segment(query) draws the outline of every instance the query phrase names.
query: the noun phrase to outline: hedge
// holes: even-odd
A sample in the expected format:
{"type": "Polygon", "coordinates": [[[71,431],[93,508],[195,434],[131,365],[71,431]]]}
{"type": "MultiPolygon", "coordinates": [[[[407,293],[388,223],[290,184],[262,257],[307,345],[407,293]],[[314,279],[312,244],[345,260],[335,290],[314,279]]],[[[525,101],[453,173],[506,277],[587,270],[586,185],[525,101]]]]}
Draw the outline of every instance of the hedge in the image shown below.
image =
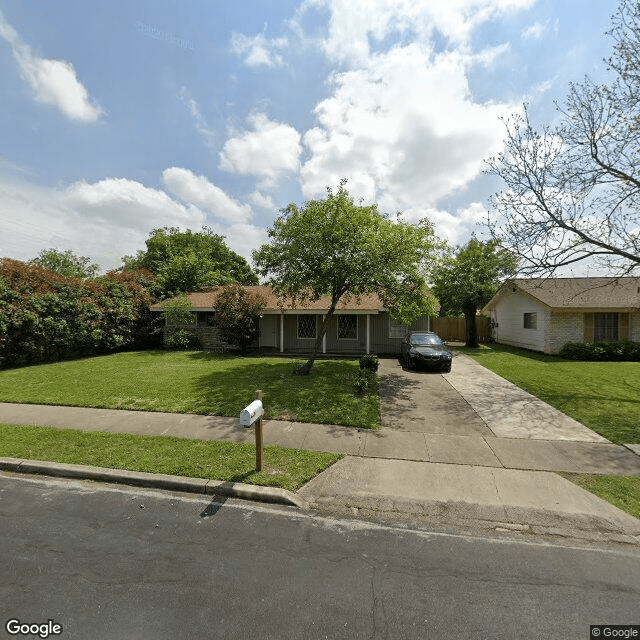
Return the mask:
{"type": "Polygon", "coordinates": [[[153,276],[148,272],[139,271],[111,272],[104,276],[86,280],[62,276],[39,266],[5,258],[0,261],[0,368],[37,362],[51,361],[130,348],[142,348],[156,344],[160,336],[156,320],[149,311],[154,283],[153,276]]]}
{"type": "Polygon", "coordinates": [[[587,343],[577,342],[570,342],[564,345],[558,354],[562,357],[575,360],[596,361],[640,361],[640,343],[635,343],[627,341],[618,341],[614,342],[591,342],[587,343]]]}

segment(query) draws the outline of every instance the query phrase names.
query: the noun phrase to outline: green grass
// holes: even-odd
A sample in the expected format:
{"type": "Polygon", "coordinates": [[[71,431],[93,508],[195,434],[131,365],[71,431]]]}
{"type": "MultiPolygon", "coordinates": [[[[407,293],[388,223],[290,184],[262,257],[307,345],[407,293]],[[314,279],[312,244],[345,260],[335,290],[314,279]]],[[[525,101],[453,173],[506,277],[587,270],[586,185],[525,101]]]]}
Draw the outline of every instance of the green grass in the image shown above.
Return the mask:
{"type": "Polygon", "coordinates": [[[475,350],[462,347],[456,349],[472,357],[477,362],[575,419],[614,443],[640,443],[640,363],[630,362],[584,362],[567,360],[557,357],[501,345],[488,345],[475,350]]]}
{"type": "Polygon", "coordinates": [[[292,372],[305,361],[286,358],[241,357],[200,352],[175,352],[158,350],[120,353],[111,355],[0,371],[0,401],[39,404],[46,404],[234,416],[253,400],[255,389],[262,389],[267,418],[342,425],[376,429],[380,427],[380,407],[377,387],[365,396],[356,396],[351,380],[360,367],[357,361],[335,360],[317,360],[309,376],[295,376],[292,372]]]}
{"type": "Polygon", "coordinates": [[[574,474],[565,472],[558,474],[600,497],[633,516],[640,519],[640,476],[625,477],[606,475],[574,474]]]}
{"type": "Polygon", "coordinates": [[[264,469],[259,473],[255,471],[255,447],[248,444],[158,436],[147,436],[100,432],[84,432],[79,430],[5,424],[0,422],[0,457],[12,457],[183,476],[279,487],[294,491],[342,457],[342,454],[323,453],[272,446],[264,447],[264,469]]]}

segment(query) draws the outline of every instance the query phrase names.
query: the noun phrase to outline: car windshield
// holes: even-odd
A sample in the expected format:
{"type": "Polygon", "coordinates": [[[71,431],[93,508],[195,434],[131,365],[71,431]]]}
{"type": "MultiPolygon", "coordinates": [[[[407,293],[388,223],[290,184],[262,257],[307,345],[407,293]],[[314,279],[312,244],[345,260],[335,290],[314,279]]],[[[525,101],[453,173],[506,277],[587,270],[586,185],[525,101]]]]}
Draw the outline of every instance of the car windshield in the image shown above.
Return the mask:
{"type": "Polygon", "coordinates": [[[438,336],[425,334],[415,334],[410,336],[410,340],[412,344],[417,345],[422,345],[443,346],[443,342],[438,336]]]}

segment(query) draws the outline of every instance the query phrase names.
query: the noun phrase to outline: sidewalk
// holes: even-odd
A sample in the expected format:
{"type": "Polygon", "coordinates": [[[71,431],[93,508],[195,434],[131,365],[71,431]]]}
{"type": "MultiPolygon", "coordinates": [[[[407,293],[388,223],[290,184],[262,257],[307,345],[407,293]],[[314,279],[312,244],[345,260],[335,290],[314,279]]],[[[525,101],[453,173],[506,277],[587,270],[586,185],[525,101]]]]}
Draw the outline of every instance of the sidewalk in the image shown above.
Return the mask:
{"type": "MultiPolygon", "coordinates": [[[[508,529],[582,532],[579,535],[617,535],[640,544],[640,521],[549,471],[629,475],[640,475],[640,446],[615,445],[464,356],[456,354],[452,374],[423,376],[404,371],[395,360],[381,360],[380,379],[388,385],[386,398],[381,396],[383,427],[379,432],[339,426],[266,420],[264,426],[264,444],[344,453],[348,456],[305,485],[297,495],[318,508],[411,513],[446,522],[500,523],[508,529]],[[432,402],[435,410],[425,417],[424,405],[432,402]]],[[[133,411],[0,403],[0,422],[143,434],[224,440],[254,443],[254,431],[240,426],[238,418],[133,411]]]]}

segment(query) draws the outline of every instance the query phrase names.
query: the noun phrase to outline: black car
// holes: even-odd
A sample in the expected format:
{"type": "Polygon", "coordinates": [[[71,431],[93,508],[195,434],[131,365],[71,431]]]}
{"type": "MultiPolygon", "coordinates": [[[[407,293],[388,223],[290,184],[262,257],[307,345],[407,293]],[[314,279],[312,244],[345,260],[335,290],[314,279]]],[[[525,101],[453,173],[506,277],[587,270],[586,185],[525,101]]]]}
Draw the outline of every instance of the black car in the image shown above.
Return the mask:
{"type": "Polygon", "coordinates": [[[411,332],[406,335],[401,344],[401,358],[408,368],[416,368],[421,367],[440,370],[448,373],[451,369],[452,353],[438,335],[432,332],[411,332]]]}

